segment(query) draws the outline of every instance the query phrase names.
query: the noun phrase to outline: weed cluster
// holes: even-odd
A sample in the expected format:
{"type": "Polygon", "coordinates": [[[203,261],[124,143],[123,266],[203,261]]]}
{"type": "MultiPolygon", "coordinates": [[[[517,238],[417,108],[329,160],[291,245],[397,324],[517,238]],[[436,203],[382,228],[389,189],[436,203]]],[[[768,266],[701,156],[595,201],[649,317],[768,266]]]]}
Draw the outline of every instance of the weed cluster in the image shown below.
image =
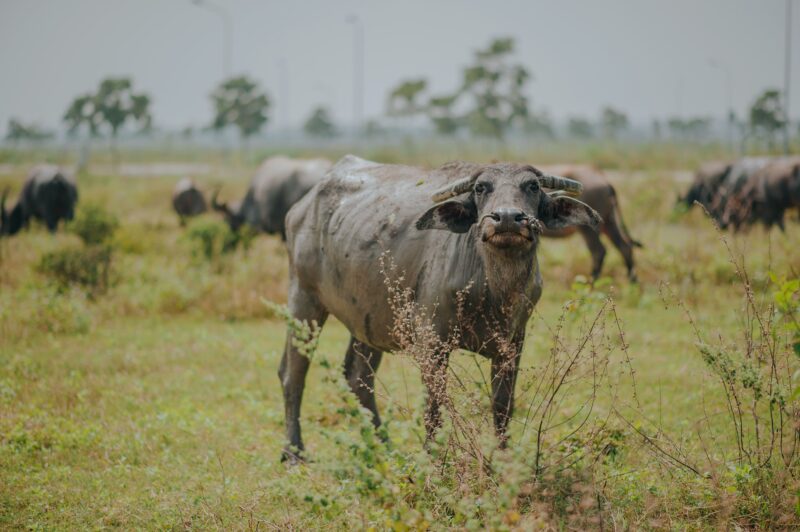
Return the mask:
{"type": "Polygon", "coordinates": [[[111,241],[119,223],[116,217],[99,205],[90,203],[80,208],[75,219],[68,225],[68,230],[78,236],[82,242],[81,246],[69,245],[43,254],[36,269],[53,281],[58,291],[63,292],[73,285],[83,287],[92,298],[107,291],[111,283],[113,249],[111,241]]]}

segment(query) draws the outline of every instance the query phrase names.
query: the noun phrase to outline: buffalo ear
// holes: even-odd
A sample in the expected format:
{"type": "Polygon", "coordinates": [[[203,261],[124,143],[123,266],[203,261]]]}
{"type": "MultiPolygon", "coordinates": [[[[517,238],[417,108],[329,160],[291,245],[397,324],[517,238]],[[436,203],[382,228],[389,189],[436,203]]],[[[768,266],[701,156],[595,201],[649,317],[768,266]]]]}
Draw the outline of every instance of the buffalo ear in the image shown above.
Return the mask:
{"type": "Polygon", "coordinates": [[[553,197],[545,195],[543,200],[539,207],[539,218],[545,225],[549,229],[558,229],[571,226],[580,225],[588,226],[597,231],[602,219],[596,211],[584,203],[568,196],[559,196],[553,197]]]}
{"type": "Polygon", "coordinates": [[[464,200],[453,199],[438,204],[428,210],[420,217],[416,223],[417,230],[438,229],[445,229],[455,233],[464,233],[468,231],[473,224],[477,222],[477,209],[471,198],[464,200]]]}

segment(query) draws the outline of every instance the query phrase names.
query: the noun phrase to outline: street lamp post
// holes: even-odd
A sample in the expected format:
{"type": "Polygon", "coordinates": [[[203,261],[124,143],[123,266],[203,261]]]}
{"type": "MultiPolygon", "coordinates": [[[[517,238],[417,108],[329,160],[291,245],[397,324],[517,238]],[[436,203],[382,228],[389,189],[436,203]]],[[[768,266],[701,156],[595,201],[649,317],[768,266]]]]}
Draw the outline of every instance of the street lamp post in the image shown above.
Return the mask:
{"type": "Polygon", "coordinates": [[[723,64],[713,59],[709,59],[708,64],[713,68],[721,70],[725,74],[727,104],[727,133],[729,149],[733,150],[733,125],[731,120],[733,111],[732,96],[732,78],[730,69],[723,64]]]}
{"type": "Polygon", "coordinates": [[[784,111],[785,115],[784,132],[784,153],[788,155],[789,149],[791,116],[790,113],[790,93],[791,71],[791,42],[792,20],[792,0],[786,0],[785,43],[784,72],[784,111]]]}
{"type": "Polygon", "coordinates": [[[354,69],[353,92],[353,108],[354,132],[357,136],[362,125],[363,115],[364,77],[364,32],[363,25],[360,19],[357,15],[353,14],[347,17],[346,22],[353,25],[354,33],[354,69]]]}
{"type": "Polygon", "coordinates": [[[289,75],[287,62],[285,58],[281,57],[278,62],[279,87],[280,99],[280,106],[282,110],[281,115],[282,128],[284,133],[288,135],[290,118],[289,115],[289,75]]]}
{"type": "Polygon", "coordinates": [[[228,12],[220,5],[204,0],[192,0],[193,4],[199,7],[203,7],[217,15],[221,20],[223,24],[223,75],[226,80],[231,77],[233,34],[233,25],[232,18],[228,12]]]}

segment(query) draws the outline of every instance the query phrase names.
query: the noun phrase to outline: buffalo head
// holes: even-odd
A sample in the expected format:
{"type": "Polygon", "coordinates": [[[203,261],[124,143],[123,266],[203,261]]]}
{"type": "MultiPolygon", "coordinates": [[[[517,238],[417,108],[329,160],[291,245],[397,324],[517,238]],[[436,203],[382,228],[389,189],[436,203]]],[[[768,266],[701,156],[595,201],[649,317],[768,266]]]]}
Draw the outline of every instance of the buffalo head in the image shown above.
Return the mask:
{"type": "Polygon", "coordinates": [[[544,174],[535,167],[511,164],[496,164],[482,167],[470,176],[454,183],[434,194],[433,199],[440,202],[422,215],[415,224],[418,229],[444,229],[459,233],[466,233],[476,224],[476,236],[487,249],[504,254],[529,251],[535,248],[543,228],[556,229],[574,225],[586,225],[597,229],[601,218],[591,207],[567,195],[578,195],[583,188],[579,182],[562,177],[544,174]],[[545,187],[556,191],[548,193],[544,191],[545,187]]]}
{"type": "Polygon", "coordinates": [[[9,213],[6,208],[6,200],[9,193],[9,188],[6,188],[0,198],[0,236],[7,235],[13,235],[20,231],[24,224],[25,219],[21,202],[17,202],[17,204],[9,213]]]}
{"type": "Polygon", "coordinates": [[[226,202],[218,202],[219,187],[214,192],[211,199],[211,207],[216,211],[222,213],[225,220],[233,232],[237,232],[245,222],[245,218],[240,211],[240,205],[236,204],[231,206],[226,202]]]}

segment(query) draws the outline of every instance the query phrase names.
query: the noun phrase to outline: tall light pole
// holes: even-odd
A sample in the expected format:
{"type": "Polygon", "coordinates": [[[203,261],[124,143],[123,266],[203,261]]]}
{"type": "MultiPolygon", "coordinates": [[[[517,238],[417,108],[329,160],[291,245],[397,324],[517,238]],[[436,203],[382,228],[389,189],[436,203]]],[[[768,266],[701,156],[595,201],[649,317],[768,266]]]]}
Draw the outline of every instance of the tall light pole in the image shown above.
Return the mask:
{"type": "Polygon", "coordinates": [[[791,122],[790,107],[790,92],[791,70],[791,42],[792,20],[792,0],[786,0],[786,15],[784,72],[784,111],[785,115],[784,134],[784,153],[789,154],[790,126],[791,122]]]}
{"type": "Polygon", "coordinates": [[[347,16],[346,22],[353,25],[354,33],[354,68],[353,91],[353,110],[354,132],[357,136],[360,131],[363,118],[364,74],[364,32],[363,25],[359,17],[354,14],[347,16]]]}
{"type": "Polygon", "coordinates": [[[196,6],[205,8],[218,16],[221,20],[223,24],[223,75],[224,79],[229,79],[231,75],[233,37],[233,25],[232,18],[226,9],[219,5],[205,0],[192,0],[192,3],[196,6]]]}
{"type": "Polygon", "coordinates": [[[282,127],[284,133],[288,133],[289,127],[289,78],[288,67],[286,59],[283,57],[278,60],[279,87],[280,101],[280,107],[282,110],[281,117],[282,127]]]}
{"type": "Polygon", "coordinates": [[[733,111],[732,96],[732,78],[730,69],[725,65],[711,58],[707,61],[710,67],[721,70],[724,74],[726,83],[727,109],[726,117],[727,123],[727,133],[729,149],[733,150],[733,125],[731,120],[733,111]]]}

